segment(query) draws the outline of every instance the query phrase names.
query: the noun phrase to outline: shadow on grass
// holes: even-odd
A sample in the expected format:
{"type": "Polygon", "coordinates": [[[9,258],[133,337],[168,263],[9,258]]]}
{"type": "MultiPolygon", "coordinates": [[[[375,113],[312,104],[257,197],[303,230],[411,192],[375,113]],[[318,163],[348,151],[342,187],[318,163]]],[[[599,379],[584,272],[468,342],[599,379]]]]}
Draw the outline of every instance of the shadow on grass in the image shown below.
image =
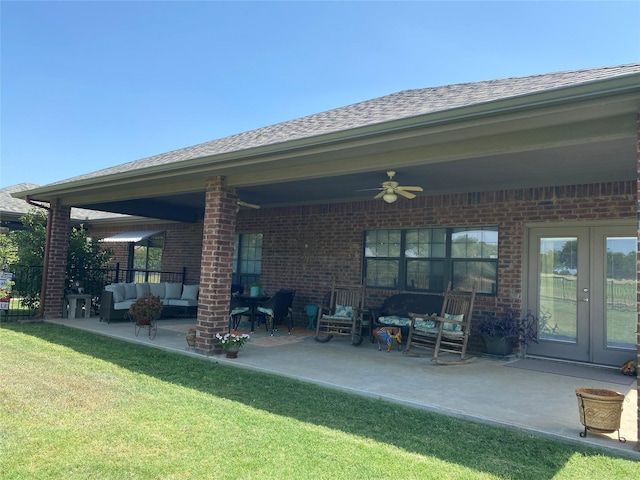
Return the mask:
{"type": "Polygon", "coordinates": [[[431,456],[479,471],[508,478],[552,479],[561,469],[572,455],[608,457],[603,452],[553,441],[520,432],[449,417],[282,377],[219,364],[203,359],[130,343],[66,327],[49,324],[9,324],[3,323],[2,327],[66,347],[78,352],[160,380],[245,404],[266,411],[392,445],[418,455],[431,456]]]}

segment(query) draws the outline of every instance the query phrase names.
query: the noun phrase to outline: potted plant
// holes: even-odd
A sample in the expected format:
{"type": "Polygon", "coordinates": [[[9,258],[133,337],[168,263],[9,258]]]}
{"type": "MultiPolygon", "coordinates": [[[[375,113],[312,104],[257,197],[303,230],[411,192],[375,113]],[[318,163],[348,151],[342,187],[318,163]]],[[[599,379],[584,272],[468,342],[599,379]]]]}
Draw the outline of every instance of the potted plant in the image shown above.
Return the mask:
{"type": "Polygon", "coordinates": [[[513,310],[509,310],[504,316],[499,316],[491,315],[484,318],[478,325],[478,330],[484,341],[487,354],[499,356],[506,356],[512,354],[513,348],[517,345],[524,349],[531,342],[537,343],[537,330],[538,320],[529,310],[524,317],[519,317],[513,310]]]}
{"type": "Polygon", "coordinates": [[[246,343],[250,339],[249,335],[245,333],[241,334],[237,334],[229,333],[223,335],[219,333],[216,333],[216,337],[221,345],[223,349],[226,353],[227,358],[236,358],[240,347],[246,343]]]}
{"type": "Polygon", "coordinates": [[[159,296],[155,296],[149,293],[147,293],[144,297],[138,298],[130,307],[128,311],[129,314],[138,325],[147,325],[158,318],[159,318],[163,309],[163,305],[159,296]]]}

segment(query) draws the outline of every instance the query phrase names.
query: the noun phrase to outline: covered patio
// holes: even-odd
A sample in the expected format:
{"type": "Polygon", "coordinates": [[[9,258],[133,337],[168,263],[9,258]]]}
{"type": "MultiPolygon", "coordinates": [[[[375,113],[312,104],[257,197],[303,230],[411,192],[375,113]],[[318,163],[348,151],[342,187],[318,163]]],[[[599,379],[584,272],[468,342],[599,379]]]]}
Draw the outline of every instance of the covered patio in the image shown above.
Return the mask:
{"type": "Polygon", "coordinates": [[[195,325],[196,319],[159,319],[156,337],[151,341],[143,330],[135,337],[133,324],[126,321],[107,324],[92,316],[86,319],[54,318],[47,322],[89,331],[126,341],[240,367],[293,378],[362,395],[470,420],[508,427],[559,440],[589,446],[640,460],[637,432],[637,390],[635,378],[626,377],[611,370],[610,381],[585,378],[508,367],[515,361],[479,357],[469,364],[457,366],[434,365],[426,358],[409,357],[397,351],[378,351],[377,345],[366,340],[357,348],[346,340],[338,338],[323,344],[313,341],[313,332],[297,327],[290,338],[284,330],[271,337],[264,328],[257,330],[249,343],[243,347],[237,359],[228,359],[223,355],[203,356],[187,349],[186,336],[188,328],[195,325]],[[625,395],[621,423],[620,435],[627,439],[626,443],[619,442],[616,434],[596,434],[589,431],[584,439],[578,435],[583,429],[580,424],[575,389],[584,387],[614,390],[625,395]]]}

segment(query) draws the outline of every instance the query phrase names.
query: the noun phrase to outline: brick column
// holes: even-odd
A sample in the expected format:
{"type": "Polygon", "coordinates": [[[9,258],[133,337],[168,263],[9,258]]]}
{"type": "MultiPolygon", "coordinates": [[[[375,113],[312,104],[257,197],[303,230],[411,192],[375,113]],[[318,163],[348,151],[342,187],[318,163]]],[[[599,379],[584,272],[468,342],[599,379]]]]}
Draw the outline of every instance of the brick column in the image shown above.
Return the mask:
{"type": "MultiPolygon", "coordinates": [[[[640,111],[637,116],[637,182],[636,187],[637,189],[636,198],[638,229],[637,262],[637,302],[638,320],[636,332],[637,349],[636,356],[636,365],[640,368],[640,111]]],[[[637,384],[637,435],[640,435],[640,380],[637,384]]],[[[640,451],[640,440],[637,446],[638,451],[640,451]]]]}
{"type": "Polygon", "coordinates": [[[218,354],[222,351],[215,338],[215,333],[228,331],[229,306],[232,278],[232,268],[235,238],[237,206],[237,195],[233,192],[225,190],[223,177],[214,177],[207,182],[203,231],[200,282],[196,351],[206,354],[218,354]]]}
{"type": "Polygon", "coordinates": [[[44,318],[58,318],[62,317],[64,297],[65,281],[67,266],[67,254],[69,246],[70,216],[70,206],[61,206],[58,202],[54,202],[49,210],[47,226],[47,241],[45,246],[43,276],[43,286],[41,294],[41,311],[44,318]]]}

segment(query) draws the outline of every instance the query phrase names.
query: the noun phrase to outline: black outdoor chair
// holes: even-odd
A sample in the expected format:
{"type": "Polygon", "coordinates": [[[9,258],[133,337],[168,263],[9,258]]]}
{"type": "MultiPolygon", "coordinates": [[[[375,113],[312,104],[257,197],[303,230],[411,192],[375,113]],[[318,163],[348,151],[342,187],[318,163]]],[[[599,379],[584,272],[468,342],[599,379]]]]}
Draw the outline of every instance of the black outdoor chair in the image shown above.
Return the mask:
{"type": "Polygon", "coordinates": [[[271,325],[271,336],[277,331],[277,327],[281,320],[287,319],[288,323],[288,331],[290,335],[293,325],[293,319],[291,309],[296,290],[285,289],[281,289],[267,301],[262,303],[257,309],[257,313],[264,315],[268,330],[271,325]]]}
{"type": "Polygon", "coordinates": [[[236,330],[239,326],[242,316],[250,314],[250,307],[248,303],[238,296],[238,294],[231,294],[230,306],[229,327],[229,333],[232,330],[236,330]]]}

